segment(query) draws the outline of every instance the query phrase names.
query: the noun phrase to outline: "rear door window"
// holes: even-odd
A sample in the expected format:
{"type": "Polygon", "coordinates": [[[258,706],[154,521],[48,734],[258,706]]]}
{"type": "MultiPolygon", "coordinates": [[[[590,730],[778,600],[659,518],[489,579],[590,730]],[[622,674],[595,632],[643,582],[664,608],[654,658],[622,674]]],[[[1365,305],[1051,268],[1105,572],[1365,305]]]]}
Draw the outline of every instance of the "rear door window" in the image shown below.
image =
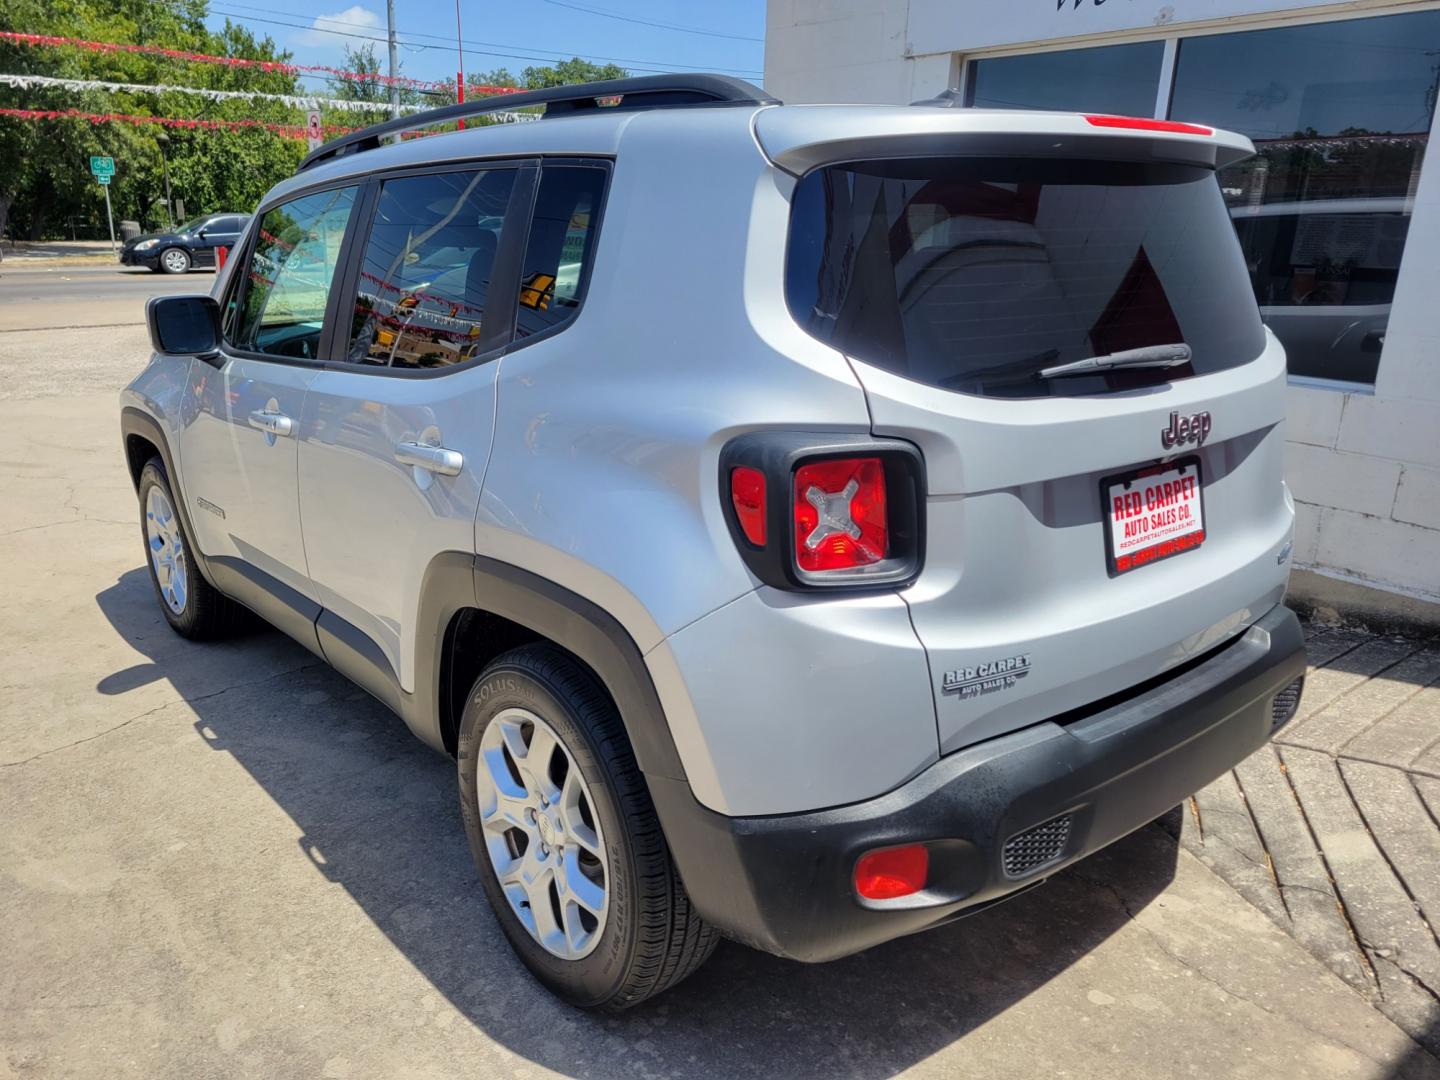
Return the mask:
{"type": "Polygon", "coordinates": [[[1082,394],[1134,388],[1230,368],[1255,359],[1264,348],[1263,331],[1238,244],[1211,170],[1183,166],[1043,159],[949,158],[857,164],[820,169],[801,179],[793,199],[785,291],[792,315],[811,334],[859,360],[930,385],[968,394],[1015,398],[1082,394]],[[1041,379],[1040,369],[1116,352],[1177,342],[1191,346],[1191,362],[1176,368],[1118,370],[1080,377],[1041,379]]]}
{"type": "Polygon", "coordinates": [[[454,171],[394,179],[383,183],[360,272],[347,357],[353,363],[398,368],[438,368],[465,362],[505,341],[508,327],[496,333],[491,321],[508,319],[510,303],[492,303],[491,280],[517,169],[505,167],[471,171],[454,171]]]}
{"type": "Polygon", "coordinates": [[[602,166],[547,164],[542,172],[522,268],[516,331],[519,340],[558,328],[574,318],[582,304],[593,260],[607,171],[602,166]]]}
{"type": "Polygon", "coordinates": [[[265,212],[250,256],[230,343],[243,351],[303,359],[317,359],[326,308],[340,248],[356,198],[356,188],[346,187],[306,195],[265,212]]]}

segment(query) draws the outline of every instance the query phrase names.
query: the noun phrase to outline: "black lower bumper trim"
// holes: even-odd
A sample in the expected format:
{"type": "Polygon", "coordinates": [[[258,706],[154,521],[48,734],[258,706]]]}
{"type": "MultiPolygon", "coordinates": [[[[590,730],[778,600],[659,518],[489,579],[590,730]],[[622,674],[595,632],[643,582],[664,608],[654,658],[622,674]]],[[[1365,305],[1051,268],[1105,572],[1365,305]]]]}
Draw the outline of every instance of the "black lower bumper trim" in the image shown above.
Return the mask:
{"type": "Polygon", "coordinates": [[[775,954],[804,961],[828,961],[937,924],[1004,898],[1155,819],[1263,745],[1273,734],[1271,699],[1305,671],[1304,638],[1294,613],[1278,605],[1233,641],[1178,675],[1070,723],[1046,722],[952,753],[892,793],[862,803],[818,812],[763,818],[729,818],[698,805],[685,782],[648,776],[658,813],[692,902],[708,921],[739,941],[775,954]],[[863,903],[852,890],[853,867],[861,854],[874,848],[919,842],[929,844],[931,870],[925,892],[899,900],[863,903]],[[1068,817],[1062,846],[1019,875],[1006,872],[1005,843],[1062,817],[1068,817]]]}

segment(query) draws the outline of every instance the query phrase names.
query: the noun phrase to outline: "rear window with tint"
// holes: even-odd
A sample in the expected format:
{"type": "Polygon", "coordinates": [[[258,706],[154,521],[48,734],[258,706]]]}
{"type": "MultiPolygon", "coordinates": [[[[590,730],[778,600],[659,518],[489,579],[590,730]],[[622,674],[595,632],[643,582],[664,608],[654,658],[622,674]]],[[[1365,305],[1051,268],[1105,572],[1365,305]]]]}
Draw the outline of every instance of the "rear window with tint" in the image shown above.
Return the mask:
{"type": "Polygon", "coordinates": [[[801,179],[793,199],[786,277],[787,301],[794,318],[812,335],[859,360],[930,385],[968,394],[1016,398],[1084,394],[1142,387],[1233,367],[1255,359],[1265,347],[1262,326],[1236,237],[1212,171],[1181,166],[1053,159],[950,158],[855,164],[822,168],[801,179]],[[1040,379],[1039,369],[1130,349],[1184,342],[1193,350],[1190,364],[1161,371],[1132,369],[1078,377],[1040,379]]]}

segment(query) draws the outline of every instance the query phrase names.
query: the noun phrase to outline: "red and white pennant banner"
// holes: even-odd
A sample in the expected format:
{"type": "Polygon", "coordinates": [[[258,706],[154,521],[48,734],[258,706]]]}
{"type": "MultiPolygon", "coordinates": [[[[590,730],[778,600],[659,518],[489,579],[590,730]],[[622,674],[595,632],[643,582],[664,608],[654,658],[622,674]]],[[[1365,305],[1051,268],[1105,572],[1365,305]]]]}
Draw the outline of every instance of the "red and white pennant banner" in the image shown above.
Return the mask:
{"type": "MultiPolygon", "coordinates": [[[[303,140],[308,136],[303,125],[288,125],[255,120],[222,120],[190,119],[109,113],[92,113],[74,109],[25,109],[0,107],[0,116],[26,120],[79,119],[95,123],[124,123],[134,125],[157,125],[169,128],[185,129],[228,130],[263,129],[284,137],[303,140]]],[[[350,127],[325,125],[323,130],[327,136],[345,134],[358,129],[350,127]]]]}
{"type": "MultiPolygon", "coordinates": [[[[250,68],[293,75],[312,74],[354,82],[387,86],[394,85],[421,90],[448,90],[453,86],[448,80],[434,81],[419,80],[406,77],[356,72],[324,65],[310,65],[219,56],[157,46],[85,40],[77,38],[6,31],[0,31],[0,40],[33,47],[67,47],[95,53],[128,53],[239,68],[250,68]]],[[[467,87],[467,91],[489,95],[515,93],[520,92],[513,87],[481,86],[467,87]]]]}
{"type": "MultiPolygon", "coordinates": [[[[307,110],[323,107],[349,111],[389,111],[389,102],[370,102],[319,96],[284,95],[257,91],[240,91],[161,84],[157,85],[123,83],[98,80],[62,78],[29,74],[14,74],[0,73],[0,84],[19,89],[45,88],[62,89],[76,92],[91,91],[138,93],[183,93],[217,101],[233,100],[272,101],[307,110]]],[[[415,112],[425,106],[401,106],[404,112],[415,112]]]]}

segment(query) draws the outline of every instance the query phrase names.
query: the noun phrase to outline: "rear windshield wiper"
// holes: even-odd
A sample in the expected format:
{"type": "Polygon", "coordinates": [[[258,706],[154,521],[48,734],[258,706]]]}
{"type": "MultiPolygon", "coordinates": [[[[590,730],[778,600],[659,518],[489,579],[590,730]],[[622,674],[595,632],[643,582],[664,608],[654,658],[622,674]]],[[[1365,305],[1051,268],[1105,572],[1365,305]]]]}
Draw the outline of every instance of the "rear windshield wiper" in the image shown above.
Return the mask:
{"type": "Polygon", "coordinates": [[[1192,350],[1186,343],[1177,343],[1124,350],[1040,369],[1035,375],[1040,378],[1052,378],[1085,374],[1124,368],[1168,368],[1185,364],[1191,360],[1192,350]]]}

